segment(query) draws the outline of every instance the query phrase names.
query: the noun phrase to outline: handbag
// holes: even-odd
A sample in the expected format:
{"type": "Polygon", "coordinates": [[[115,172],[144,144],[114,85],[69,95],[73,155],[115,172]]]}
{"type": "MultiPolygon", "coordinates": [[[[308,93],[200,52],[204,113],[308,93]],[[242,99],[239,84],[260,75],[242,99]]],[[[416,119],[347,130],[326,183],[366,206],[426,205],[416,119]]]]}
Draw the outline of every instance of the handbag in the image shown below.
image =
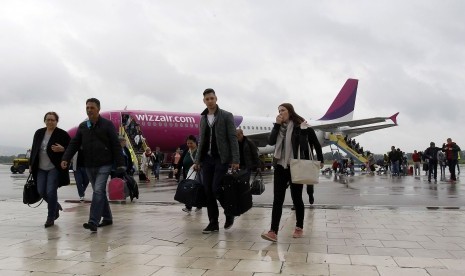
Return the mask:
{"type": "Polygon", "coordinates": [[[318,183],[319,179],[320,161],[315,160],[310,146],[309,147],[310,160],[300,159],[300,144],[298,150],[298,154],[297,159],[290,159],[290,165],[291,179],[292,183],[297,184],[313,185],[318,183]]]}
{"type": "Polygon", "coordinates": [[[29,175],[24,186],[23,193],[23,204],[28,204],[31,208],[30,204],[32,204],[36,203],[42,199],[42,201],[36,206],[32,208],[34,208],[39,207],[43,200],[39,193],[37,189],[37,186],[32,177],[32,174],[29,174],[29,175]]]}
{"type": "Polygon", "coordinates": [[[188,178],[181,180],[178,185],[174,198],[177,201],[185,204],[190,206],[199,207],[206,207],[207,205],[206,194],[203,186],[198,179],[198,174],[196,179],[189,179],[190,175],[189,174],[188,178]]]}
{"type": "Polygon", "coordinates": [[[251,191],[252,195],[261,195],[265,190],[265,186],[263,182],[263,177],[260,171],[258,169],[252,181],[251,186],[251,191]]]}

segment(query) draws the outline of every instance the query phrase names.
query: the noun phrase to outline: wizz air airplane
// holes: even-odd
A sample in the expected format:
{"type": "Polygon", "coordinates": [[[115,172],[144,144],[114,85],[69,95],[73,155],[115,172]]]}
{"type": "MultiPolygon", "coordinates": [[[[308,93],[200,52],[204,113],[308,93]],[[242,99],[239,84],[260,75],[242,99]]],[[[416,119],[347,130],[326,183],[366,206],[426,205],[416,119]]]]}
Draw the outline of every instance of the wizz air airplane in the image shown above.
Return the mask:
{"type": "MultiPolygon", "coordinates": [[[[100,112],[101,116],[112,121],[118,130],[128,118],[137,123],[148,146],[152,148],[159,147],[162,152],[173,152],[178,147],[184,144],[187,136],[194,135],[198,137],[200,120],[200,113],[191,113],[156,111],[130,110],[117,110],[113,111],[100,112]]],[[[338,134],[352,138],[366,132],[392,127],[397,125],[397,113],[389,117],[376,117],[364,119],[353,120],[353,115],[357,91],[358,79],[348,79],[331,105],[324,116],[317,120],[308,122],[314,129],[322,147],[330,145],[329,134],[338,134]]],[[[267,139],[275,121],[275,117],[261,117],[234,115],[235,127],[243,129],[244,135],[255,142],[259,149],[260,153],[273,153],[274,147],[267,145],[267,139]]],[[[76,128],[72,128],[69,132],[71,136],[75,136],[76,128]]]]}

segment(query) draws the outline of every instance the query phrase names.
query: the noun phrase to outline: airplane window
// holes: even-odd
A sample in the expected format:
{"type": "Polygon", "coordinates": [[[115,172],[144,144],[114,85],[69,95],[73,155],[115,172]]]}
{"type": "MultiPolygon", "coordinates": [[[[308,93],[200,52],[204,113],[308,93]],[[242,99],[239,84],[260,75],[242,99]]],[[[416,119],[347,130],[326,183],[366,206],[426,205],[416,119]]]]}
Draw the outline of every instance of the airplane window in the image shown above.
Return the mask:
{"type": "Polygon", "coordinates": [[[198,128],[200,126],[197,124],[195,124],[195,127],[198,128]]]}
{"type": "Polygon", "coordinates": [[[178,124],[176,122],[174,126],[177,127],[178,127],[178,124]]]}
{"type": "Polygon", "coordinates": [[[150,126],[151,126],[151,122],[147,122],[147,125],[150,126]]]}
{"type": "Polygon", "coordinates": [[[260,130],[263,130],[263,127],[260,127],[260,130]]]}
{"type": "Polygon", "coordinates": [[[167,127],[169,125],[166,123],[164,123],[164,126],[167,127]]]}
{"type": "Polygon", "coordinates": [[[251,129],[254,129],[254,126],[252,126],[251,129]]]}

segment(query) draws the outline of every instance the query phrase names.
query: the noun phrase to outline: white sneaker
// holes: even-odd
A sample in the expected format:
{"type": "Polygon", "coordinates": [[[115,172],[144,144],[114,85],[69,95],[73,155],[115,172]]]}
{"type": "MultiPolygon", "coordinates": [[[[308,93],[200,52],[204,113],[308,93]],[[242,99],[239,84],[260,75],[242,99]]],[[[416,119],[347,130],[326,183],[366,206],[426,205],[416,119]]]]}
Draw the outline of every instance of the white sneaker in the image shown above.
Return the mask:
{"type": "Polygon", "coordinates": [[[190,214],[191,210],[192,209],[189,209],[185,207],[185,208],[182,209],[182,211],[183,211],[190,214]]]}
{"type": "Polygon", "coordinates": [[[80,197],[80,202],[84,202],[84,200],[85,202],[84,197],[80,197]]]}
{"type": "Polygon", "coordinates": [[[198,212],[202,210],[201,206],[200,209],[198,206],[195,210],[195,212],[198,212]]]}

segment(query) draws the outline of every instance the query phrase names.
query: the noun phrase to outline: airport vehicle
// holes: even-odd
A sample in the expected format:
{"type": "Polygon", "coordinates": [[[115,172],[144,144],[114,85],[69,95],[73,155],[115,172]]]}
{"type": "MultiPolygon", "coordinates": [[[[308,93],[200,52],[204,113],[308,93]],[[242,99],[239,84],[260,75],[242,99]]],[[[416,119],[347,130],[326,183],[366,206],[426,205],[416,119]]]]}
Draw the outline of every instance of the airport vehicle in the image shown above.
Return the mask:
{"type": "MultiPolygon", "coordinates": [[[[189,135],[199,135],[200,113],[190,113],[135,110],[115,110],[111,111],[101,112],[101,116],[111,120],[118,129],[127,122],[133,121],[146,139],[145,142],[152,147],[160,147],[161,151],[167,153],[173,152],[176,148],[185,143],[185,138],[189,135]]],[[[352,138],[366,132],[397,126],[397,113],[389,117],[376,117],[353,120],[353,116],[358,84],[358,79],[348,79],[323,117],[315,121],[308,121],[316,133],[322,147],[338,143],[339,148],[342,143],[338,137],[352,138]],[[339,136],[331,140],[330,137],[335,135],[339,136]]],[[[267,139],[275,121],[275,117],[262,117],[234,115],[235,127],[243,129],[244,134],[257,145],[260,154],[274,153],[274,146],[267,145],[267,139]]],[[[70,135],[74,137],[77,127],[69,130],[70,135]]]]}
{"type": "Polygon", "coordinates": [[[29,154],[27,153],[25,154],[20,154],[13,160],[13,164],[10,169],[13,174],[14,174],[18,173],[23,174],[28,167],[29,165],[29,154]]]}
{"type": "Polygon", "coordinates": [[[267,169],[271,169],[271,168],[273,165],[273,155],[271,154],[261,154],[259,157],[259,158],[261,162],[262,167],[261,168],[262,170],[267,169]]]}

